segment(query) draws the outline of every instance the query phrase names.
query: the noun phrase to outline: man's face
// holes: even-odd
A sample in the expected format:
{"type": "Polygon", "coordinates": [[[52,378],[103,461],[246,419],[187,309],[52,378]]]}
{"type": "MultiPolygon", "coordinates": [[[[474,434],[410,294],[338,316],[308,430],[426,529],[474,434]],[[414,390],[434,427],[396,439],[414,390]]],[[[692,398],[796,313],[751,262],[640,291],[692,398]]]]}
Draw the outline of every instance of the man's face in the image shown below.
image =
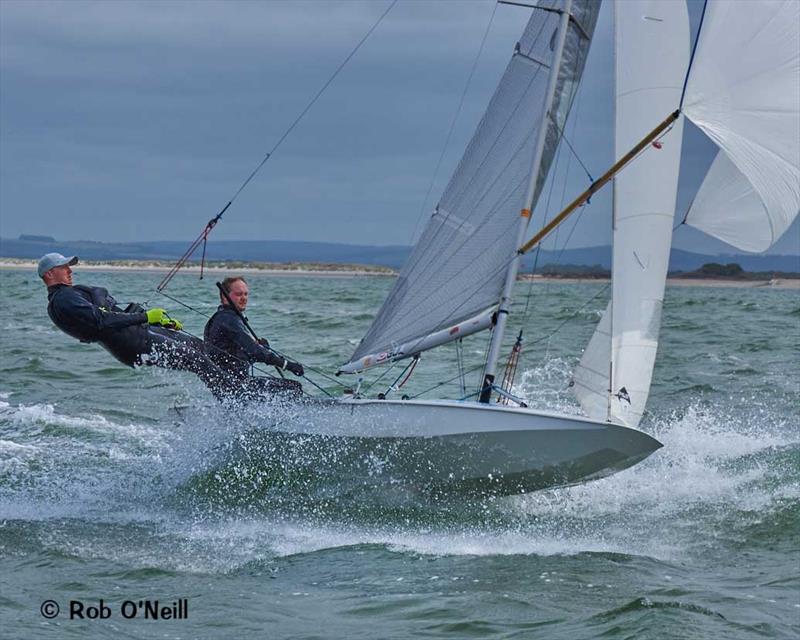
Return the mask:
{"type": "Polygon", "coordinates": [[[238,280],[230,285],[229,295],[235,306],[240,312],[244,312],[246,308],[248,300],[249,290],[247,284],[240,280],[238,280]]]}
{"type": "Polygon", "coordinates": [[[62,266],[54,267],[44,274],[43,279],[47,287],[50,286],[61,284],[72,286],[72,268],[68,265],[64,265],[62,266]]]}

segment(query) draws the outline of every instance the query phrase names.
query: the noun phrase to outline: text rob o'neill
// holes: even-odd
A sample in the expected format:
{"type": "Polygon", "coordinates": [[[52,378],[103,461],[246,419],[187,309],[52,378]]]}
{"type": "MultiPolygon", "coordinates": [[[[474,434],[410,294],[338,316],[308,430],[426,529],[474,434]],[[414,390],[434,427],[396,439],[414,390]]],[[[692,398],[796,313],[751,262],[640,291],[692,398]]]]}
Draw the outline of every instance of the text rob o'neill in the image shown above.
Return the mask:
{"type": "MultiPolygon", "coordinates": [[[[174,601],[166,601],[155,599],[125,600],[116,607],[108,604],[102,599],[96,602],[89,603],[77,600],[69,600],[68,619],[73,620],[103,620],[118,616],[124,619],[165,620],[188,620],[188,599],[182,598],[174,601]]],[[[61,609],[55,601],[49,600],[43,603],[41,609],[42,615],[47,618],[53,618],[57,616],[61,609]]]]}

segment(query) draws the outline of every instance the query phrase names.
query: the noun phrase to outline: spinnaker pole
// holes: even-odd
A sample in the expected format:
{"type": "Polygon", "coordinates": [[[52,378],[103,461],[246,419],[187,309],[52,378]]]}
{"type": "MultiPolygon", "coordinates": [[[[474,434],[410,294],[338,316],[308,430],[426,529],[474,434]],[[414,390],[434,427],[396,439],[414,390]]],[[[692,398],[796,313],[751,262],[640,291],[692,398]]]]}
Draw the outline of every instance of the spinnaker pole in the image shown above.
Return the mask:
{"type": "Polygon", "coordinates": [[[607,183],[623,168],[678,119],[681,110],[676,110],[671,114],[647,135],[624,156],[617,162],[602,176],[591,185],[526,243],[519,248],[517,255],[521,256],[541,242],[550,232],[607,183]]]}
{"type": "MultiPolygon", "coordinates": [[[[545,101],[546,108],[544,112],[533,157],[529,184],[520,217],[516,247],[523,242],[530,220],[548,129],[548,119],[556,117],[551,110],[556,89],[572,6],[572,0],[567,0],[561,13],[555,54],[552,63],[545,101]]],[[[500,351],[511,303],[511,296],[519,269],[522,254],[518,252],[509,265],[497,311],[496,323],[493,330],[479,399],[480,403],[488,403],[491,399],[500,351]]]]}

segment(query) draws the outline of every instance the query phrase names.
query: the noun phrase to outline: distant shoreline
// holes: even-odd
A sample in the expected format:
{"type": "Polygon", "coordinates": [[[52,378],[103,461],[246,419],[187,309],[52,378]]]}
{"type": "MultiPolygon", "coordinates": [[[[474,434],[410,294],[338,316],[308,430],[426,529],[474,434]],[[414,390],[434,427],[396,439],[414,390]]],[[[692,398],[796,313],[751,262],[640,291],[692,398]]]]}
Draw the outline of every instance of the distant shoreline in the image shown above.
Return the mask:
{"type": "MultiPolygon", "coordinates": [[[[250,266],[221,266],[217,264],[205,267],[205,272],[219,274],[265,275],[275,277],[397,277],[396,271],[383,267],[363,267],[359,265],[322,265],[302,263],[295,264],[289,263],[284,266],[275,264],[266,264],[262,267],[250,266]]],[[[744,280],[704,278],[679,278],[672,277],[667,279],[668,286],[687,287],[755,288],[789,289],[800,289],[800,279],[744,280]]],[[[145,262],[128,261],[124,264],[109,262],[88,262],[80,264],[80,269],[87,271],[109,272],[118,271],[165,273],[169,271],[171,266],[145,262]]],[[[583,284],[597,282],[608,282],[608,278],[592,278],[545,276],[533,275],[533,281],[539,283],[583,284]]],[[[37,264],[36,260],[10,259],[0,258],[0,270],[35,270],[37,264]]],[[[200,268],[197,264],[183,267],[183,272],[188,273],[199,274],[200,268]]],[[[521,280],[529,281],[532,276],[521,276],[521,280]]]]}
{"type": "MultiPolygon", "coordinates": [[[[700,287],[705,288],[709,287],[724,288],[760,288],[783,289],[800,289],[800,279],[789,278],[785,279],[780,278],[769,280],[741,280],[725,279],[668,277],[666,286],[685,287],[700,287]]],[[[552,283],[582,284],[596,282],[610,282],[609,278],[577,278],[534,275],[533,282],[552,283]]],[[[524,280],[529,280],[531,276],[526,276],[524,280]]]]}
{"type": "MultiPolygon", "coordinates": [[[[246,266],[213,264],[204,266],[204,272],[210,273],[251,275],[260,274],[274,276],[297,277],[313,276],[328,277],[355,277],[372,276],[393,277],[398,274],[393,270],[385,267],[373,267],[358,265],[340,265],[295,263],[279,264],[264,263],[264,266],[246,266]]],[[[131,260],[123,263],[109,262],[81,261],[78,268],[85,271],[120,271],[166,273],[170,271],[173,265],[131,260]]],[[[0,270],[16,269],[21,270],[29,269],[35,270],[38,263],[34,260],[0,258],[0,270]]],[[[182,272],[200,274],[201,266],[192,264],[182,267],[182,272]]]]}

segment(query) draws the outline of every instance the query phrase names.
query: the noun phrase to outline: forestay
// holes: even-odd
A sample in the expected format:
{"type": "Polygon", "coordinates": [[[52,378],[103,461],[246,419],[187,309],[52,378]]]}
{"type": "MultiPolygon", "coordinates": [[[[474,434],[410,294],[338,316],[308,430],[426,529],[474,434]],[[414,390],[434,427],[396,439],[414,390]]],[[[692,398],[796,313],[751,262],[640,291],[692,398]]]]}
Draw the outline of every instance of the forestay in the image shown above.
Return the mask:
{"type": "Polygon", "coordinates": [[[770,247],[786,230],[797,215],[800,207],[800,39],[798,35],[800,4],[797,0],[740,0],[736,2],[709,0],[686,92],[684,114],[721,147],[687,215],[686,223],[744,250],[763,251],[770,247]]]}
{"type": "MultiPolygon", "coordinates": [[[[649,148],[614,179],[614,197],[612,298],[574,374],[574,391],[588,417],[611,420],[631,426],[638,426],[647,400],[658,343],[663,298],[669,258],[681,151],[682,123],[679,119],[656,147],[649,148]]],[[[678,106],[689,55],[689,22],[685,3],[668,0],[616,1],[615,6],[615,156],[620,157],[646,134],[660,116],[678,106]]]]}
{"type": "Polygon", "coordinates": [[[536,196],[540,191],[550,165],[584,65],[599,6],[595,0],[546,0],[539,5],[555,11],[535,9],[480,123],[410,257],[372,325],[343,371],[356,371],[377,363],[413,355],[423,349],[443,343],[425,339],[435,333],[455,339],[490,326],[490,322],[470,320],[489,317],[484,313],[498,303],[509,263],[515,254],[518,221],[530,181],[535,147],[543,123],[547,122],[546,141],[537,181],[536,196]],[[555,41],[563,5],[570,5],[572,14],[561,59],[556,93],[551,107],[545,104],[546,91],[555,53],[555,41]]]}

